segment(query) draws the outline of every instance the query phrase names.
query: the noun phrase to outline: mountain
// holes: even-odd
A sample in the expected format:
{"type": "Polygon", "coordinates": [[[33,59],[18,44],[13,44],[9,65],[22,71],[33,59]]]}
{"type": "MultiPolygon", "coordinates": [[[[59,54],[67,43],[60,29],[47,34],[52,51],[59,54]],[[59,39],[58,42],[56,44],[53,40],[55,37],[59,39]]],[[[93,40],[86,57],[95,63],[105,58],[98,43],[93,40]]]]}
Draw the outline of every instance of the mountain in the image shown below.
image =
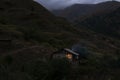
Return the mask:
{"type": "Polygon", "coordinates": [[[2,0],[0,4],[0,8],[1,20],[3,16],[4,18],[5,20],[2,21],[5,21],[11,24],[14,23],[12,24],[23,25],[27,25],[32,26],[31,24],[35,25],[32,23],[36,22],[37,24],[40,23],[40,24],[42,23],[44,26],[47,22],[49,26],[49,23],[51,23],[55,24],[52,22],[56,21],[53,19],[57,19],[57,18],[42,6],[32,0],[18,0],[20,1],[12,0],[2,0]],[[39,21],[44,21],[43,23],[41,22],[39,21]],[[5,17],[7,18],[6,20],[5,17]],[[54,20],[51,20],[52,19],[54,20]],[[40,22],[37,22],[38,21],[40,22]]]}
{"type": "Polygon", "coordinates": [[[110,53],[108,52],[114,53],[119,46],[117,43],[119,43],[119,40],[106,36],[100,34],[95,32],[88,29],[83,28],[80,25],[81,28],[78,29],[77,27],[70,23],[65,19],[60,17],[57,17],[55,16],[41,5],[31,0],[17,0],[19,1],[13,0],[1,0],[0,5],[0,25],[1,41],[7,40],[8,40],[7,45],[4,41],[3,43],[1,42],[1,54],[6,53],[8,53],[15,50],[23,49],[27,47],[39,45],[43,46],[47,46],[51,47],[55,49],[58,49],[66,47],[70,47],[75,44],[80,43],[84,43],[88,48],[94,52],[95,51],[97,51],[101,53],[110,53]],[[103,48],[99,46],[95,46],[99,44],[100,44],[106,47],[103,48]],[[113,45],[115,46],[113,49],[113,45]],[[105,49],[109,49],[109,50],[105,50],[105,49]],[[114,44],[111,43],[115,42],[114,43],[114,44]],[[96,39],[99,38],[101,39],[96,39]]]}
{"type": "Polygon", "coordinates": [[[120,14],[119,16],[120,12],[120,6],[118,9],[112,12],[99,15],[94,16],[86,19],[83,21],[82,21],[79,19],[74,22],[79,26],[80,25],[85,26],[90,29],[100,33],[104,33],[103,34],[118,38],[120,39],[120,23],[119,25],[120,21],[120,14]]]}
{"type": "MultiPolygon", "coordinates": [[[[75,29],[72,26],[66,19],[58,17],[55,16],[46,9],[41,5],[37,3],[32,0],[17,0],[19,1],[13,0],[1,0],[0,3],[0,22],[1,28],[4,34],[6,32],[8,33],[13,31],[13,33],[17,32],[21,33],[22,36],[23,34],[23,39],[30,40],[34,42],[34,40],[40,43],[46,44],[48,41],[48,44],[50,44],[54,46],[56,46],[57,43],[59,47],[60,46],[65,43],[64,42],[62,39],[58,39],[55,37],[59,36],[63,36],[61,35],[66,34],[65,36],[72,36],[72,31],[74,32],[75,29]],[[54,42],[55,41],[57,42],[54,42]]],[[[71,41],[74,40],[72,37],[68,37],[68,39],[72,38],[71,41]]]]}
{"type": "Polygon", "coordinates": [[[100,14],[108,13],[115,10],[119,7],[120,7],[120,3],[116,1],[107,1],[109,2],[105,2],[96,4],[75,4],[66,8],[62,10],[53,10],[53,12],[55,15],[64,17],[71,21],[73,21],[77,19],[78,17],[82,19],[80,20],[83,20],[89,17],[94,16],[100,14]]]}
{"type": "Polygon", "coordinates": [[[120,72],[119,68],[120,66],[119,61],[120,63],[120,41],[119,39],[104,35],[100,33],[98,33],[90,29],[84,28],[85,27],[79,25],[78,27],[69,22],[65,19],[60,17],[55,16],[41,5],[37,3],[32,0],[0,0],[0,80],[79,80],[77,79],[86,80],[97,80],[99,75],[99,80],[110,80],[111,78],[114,80],[120,80],[120,79],[118,75],[120,72]],[[56,52],[62,48],[71,48],[72,46],[77,44],[78,46],[79,44],[84,46],[83,47],[88,51],[84,51],[89,53],[88,57],[84,60],[80,60],[79,66],[75,61],[75,64],[70,61],[62,59],[63,60],[55,59],[55,60],[50,58],[52,53],[56,52]]]}

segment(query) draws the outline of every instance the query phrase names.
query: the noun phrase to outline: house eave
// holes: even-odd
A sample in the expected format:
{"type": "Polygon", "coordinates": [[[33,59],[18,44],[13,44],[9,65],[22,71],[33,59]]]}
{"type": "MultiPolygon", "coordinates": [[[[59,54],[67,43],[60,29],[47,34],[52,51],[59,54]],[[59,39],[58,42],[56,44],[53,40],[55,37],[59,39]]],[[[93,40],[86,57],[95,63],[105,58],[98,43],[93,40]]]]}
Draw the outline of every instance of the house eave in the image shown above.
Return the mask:
{"type": "Polygon", "coordinates": [[[69,52],[75,55],[79,56],[79,54],[69,49],[65,48],[64,49],[64,50],[69,52]]]}

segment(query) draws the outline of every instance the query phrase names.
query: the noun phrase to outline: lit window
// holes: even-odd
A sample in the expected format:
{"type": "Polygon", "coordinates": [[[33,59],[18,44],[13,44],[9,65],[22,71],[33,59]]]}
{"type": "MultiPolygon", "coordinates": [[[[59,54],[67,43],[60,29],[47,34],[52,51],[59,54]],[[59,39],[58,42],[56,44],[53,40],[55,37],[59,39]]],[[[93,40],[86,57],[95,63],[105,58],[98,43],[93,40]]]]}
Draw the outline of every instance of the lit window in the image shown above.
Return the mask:
{"type": "Polygon", "coordinates": [[[72,59],[72,55],[71,54],[67,54],[66,56],[68,59],[72,59]]]}

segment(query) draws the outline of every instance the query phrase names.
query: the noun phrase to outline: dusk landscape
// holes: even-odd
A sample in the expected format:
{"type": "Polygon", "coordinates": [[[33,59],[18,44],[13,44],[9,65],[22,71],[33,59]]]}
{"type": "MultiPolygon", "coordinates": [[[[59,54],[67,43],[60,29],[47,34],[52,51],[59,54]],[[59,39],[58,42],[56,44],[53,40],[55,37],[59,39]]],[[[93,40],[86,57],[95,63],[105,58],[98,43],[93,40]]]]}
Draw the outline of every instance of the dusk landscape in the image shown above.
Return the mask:
{"type": "Polygon", "coordinates": [[[120,75],[119,77],[120,71],[120,0],[0,0],[0,80],[120,80],[120,75]]]}

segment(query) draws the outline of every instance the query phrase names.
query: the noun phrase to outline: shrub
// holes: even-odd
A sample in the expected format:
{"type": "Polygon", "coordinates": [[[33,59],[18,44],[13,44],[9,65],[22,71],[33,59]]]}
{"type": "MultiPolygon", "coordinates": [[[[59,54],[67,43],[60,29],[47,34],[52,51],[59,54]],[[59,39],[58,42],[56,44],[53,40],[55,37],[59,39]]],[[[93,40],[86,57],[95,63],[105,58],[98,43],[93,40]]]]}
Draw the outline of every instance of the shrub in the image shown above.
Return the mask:
{"type": "Polygon", "coordinates": [[[67,78],[67,77],[69,74],[71,70],[71,66],[69,62],[65,59],[55,59],[51,61],[50,64],[50,68],[49,73],[47,79],[48,80],[61,80],[67,78]]]}

